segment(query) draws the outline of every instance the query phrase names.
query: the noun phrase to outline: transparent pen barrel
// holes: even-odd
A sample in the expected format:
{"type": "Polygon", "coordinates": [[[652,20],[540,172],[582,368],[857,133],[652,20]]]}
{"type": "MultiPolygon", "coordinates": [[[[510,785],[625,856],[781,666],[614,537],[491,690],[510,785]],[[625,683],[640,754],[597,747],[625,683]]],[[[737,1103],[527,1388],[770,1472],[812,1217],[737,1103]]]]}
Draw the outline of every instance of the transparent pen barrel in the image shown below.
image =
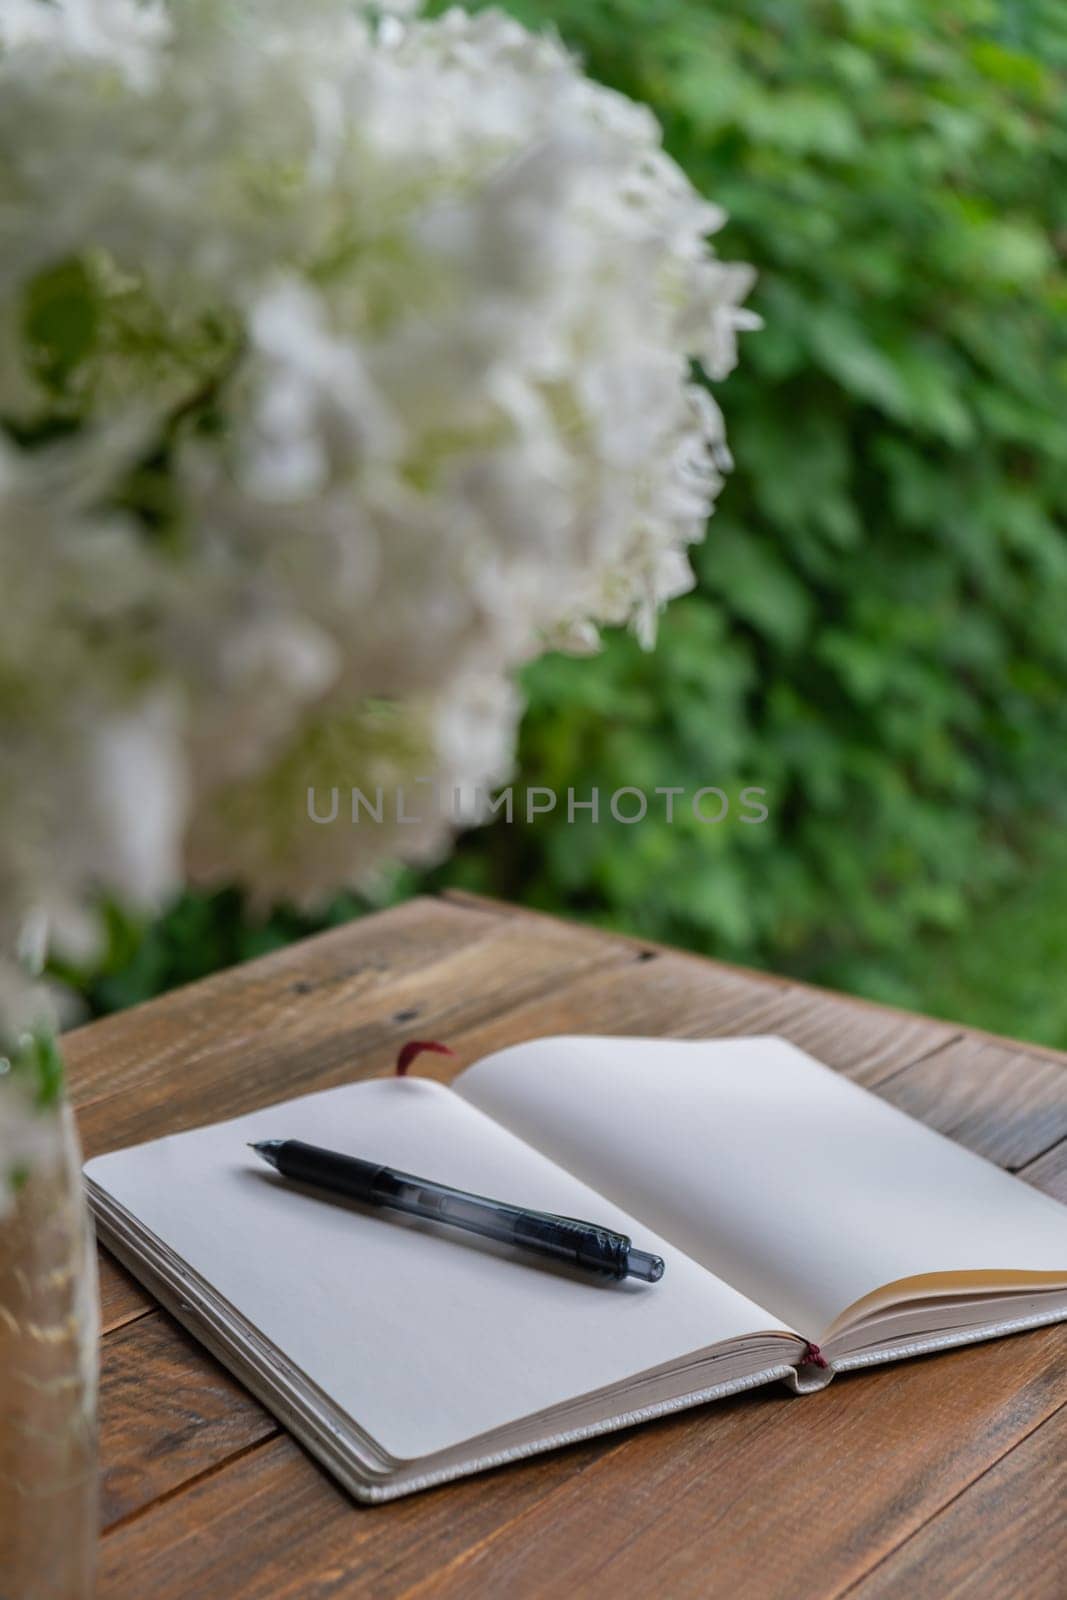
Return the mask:
{"type": "Polygon", "coordinates": [[[617,1278],[626,1277],[631,1248],[628,1236],[571,1218],[519,1208],[398,1173],[382,1174],[378,1186],[381,1199],[391,1207],[425,1218],[438,1220],[544,1256],[558,1262],[600,1271],[617,1278]]]}

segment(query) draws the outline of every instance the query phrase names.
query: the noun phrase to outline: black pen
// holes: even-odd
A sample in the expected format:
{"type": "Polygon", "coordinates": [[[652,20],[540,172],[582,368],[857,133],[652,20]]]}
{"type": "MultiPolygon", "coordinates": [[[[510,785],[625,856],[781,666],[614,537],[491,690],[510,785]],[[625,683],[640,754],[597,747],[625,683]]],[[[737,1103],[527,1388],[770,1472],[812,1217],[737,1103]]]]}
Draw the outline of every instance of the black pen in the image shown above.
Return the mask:
{"type": "Polygon", "coordinates": [[[250,1148],[284,1177],[369,1204],[390,1208],[476,1233],[573,1266],[620,1280],[630,1276],[652,1283],[661,1280],[666,1267],[662,1258],[634,1248],[626,1235],[581,1220],[515,1206],[433,1182],[375,1163],[310,1145],[298,1140],[271,1139],[250,1144],[250,1148]]]}

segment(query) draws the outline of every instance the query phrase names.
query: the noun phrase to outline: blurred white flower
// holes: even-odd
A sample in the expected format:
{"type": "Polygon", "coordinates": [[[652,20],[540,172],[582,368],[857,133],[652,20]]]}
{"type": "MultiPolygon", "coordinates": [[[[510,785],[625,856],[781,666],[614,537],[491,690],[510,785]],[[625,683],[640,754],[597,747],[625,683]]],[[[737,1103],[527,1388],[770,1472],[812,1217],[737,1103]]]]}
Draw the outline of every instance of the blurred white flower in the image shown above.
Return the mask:
{"type": "Polygon", "coordinates": [[[147,0],[65,0],[61,6],[46,0],[4,0],[0,21],[4,46],[26,53],[35,50],[59,63],[75,59],[85,63],[94,61],[119,72],[124,77],[143,88],[151,85],[166,31],[165,15],[161,5],[147,0]]]}
{"type": "Polygon", "coordinates": [[[428,776],[445,788],[496,783],[508,773],[519,715],[514,669],[551,646],[593,650],[601,625],[631,623],[651,643],[659,607],[691,582],[686,548],[700,537],[728,461],[720,412],[690,364],[718,379],[732,367],[751,270],[716,259],[707,236],[724,221],[664,152],[652,114],[588,80],[560,43],[493,12],[420,20],[415,4],[201,0],[168,8],[129,0],[0,0],[0,484],[0,734],[0,953],[34,915],[76,943],[99,891],[160,896],[185,872],[303,901],[368,877],[387,856],[422,858],[444,849],[449,831],[439,812],[370,828],[309,822],[308,787],[388,791],[428,776]]]}
{"type": "Polygon", "coordinates": [[[169,602],[167,579],[147,556],[135,525],[117,514],[94,515],[90,507],[109,465],[128,462],[129,443],[89,430],[75,443],[34,453],[0,446],[0,595],[3,599],[0,653],[0,954],[17,949],[28,922],[39,922],[42,911],[60,929],[79,925],[83,906],[96,888],[107,887],[140,902],[175,885],[180,857],[182,754],[172,723],[162,720],[162,699],[169,691],[159,663],[156,619],[169,602]]]}

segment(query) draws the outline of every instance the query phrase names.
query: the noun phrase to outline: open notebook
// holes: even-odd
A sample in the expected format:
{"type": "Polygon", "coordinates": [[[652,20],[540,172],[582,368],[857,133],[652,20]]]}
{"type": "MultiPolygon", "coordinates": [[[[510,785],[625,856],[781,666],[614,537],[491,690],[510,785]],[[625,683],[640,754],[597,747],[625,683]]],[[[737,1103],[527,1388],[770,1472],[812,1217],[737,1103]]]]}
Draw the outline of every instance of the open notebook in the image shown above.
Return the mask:
{"type": "Polygon", "coordinates": [[[705,1042],[575,1037],[540,1039],[487,1057],[446,1086],[416,1077],[362,1081],[92,1160],[85,1171],[103,1240],[359,1499],[379,1500],[776,1379],[803,1391],[823,1386],[836,1372],[1067,1318],[1067,1210],[774,1037],[705,1042]],[[256,1160],[246,1141],[296,1137],[511,1202],[600,1222],[664,1257],[667,1272],[657,1285],[595,1280],[470,1236],[292,1188],[256,1160]],[[814,1365],[810,1343],[829,1364],[814,1365]]]}

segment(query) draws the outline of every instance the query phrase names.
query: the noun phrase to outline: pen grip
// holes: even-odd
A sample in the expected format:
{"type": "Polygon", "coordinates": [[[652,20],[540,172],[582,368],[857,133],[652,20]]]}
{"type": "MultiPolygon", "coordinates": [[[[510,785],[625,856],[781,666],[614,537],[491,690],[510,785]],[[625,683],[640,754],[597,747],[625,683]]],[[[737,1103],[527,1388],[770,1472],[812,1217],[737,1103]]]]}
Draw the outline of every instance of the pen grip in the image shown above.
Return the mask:
{"type": "Polygon", "coordinates": [[[276,1152],[277,1169],[286,1178],[331,1190],[362,1202],[380,1204],[382,1197],[377,1187],[381,1175],[386,1169],[380,1164],[317,1148],[298,1140],[286,1140],[276,1152]]]}
{"type": "Polygon", "coordinates": [[[618,1279],[626,1278],[631,1243],[628,1236],[575,1219],[527,1211],[515,1220],[513,1237],[515,1244],[565,1263],[604,1273],[618,1279]]]}

